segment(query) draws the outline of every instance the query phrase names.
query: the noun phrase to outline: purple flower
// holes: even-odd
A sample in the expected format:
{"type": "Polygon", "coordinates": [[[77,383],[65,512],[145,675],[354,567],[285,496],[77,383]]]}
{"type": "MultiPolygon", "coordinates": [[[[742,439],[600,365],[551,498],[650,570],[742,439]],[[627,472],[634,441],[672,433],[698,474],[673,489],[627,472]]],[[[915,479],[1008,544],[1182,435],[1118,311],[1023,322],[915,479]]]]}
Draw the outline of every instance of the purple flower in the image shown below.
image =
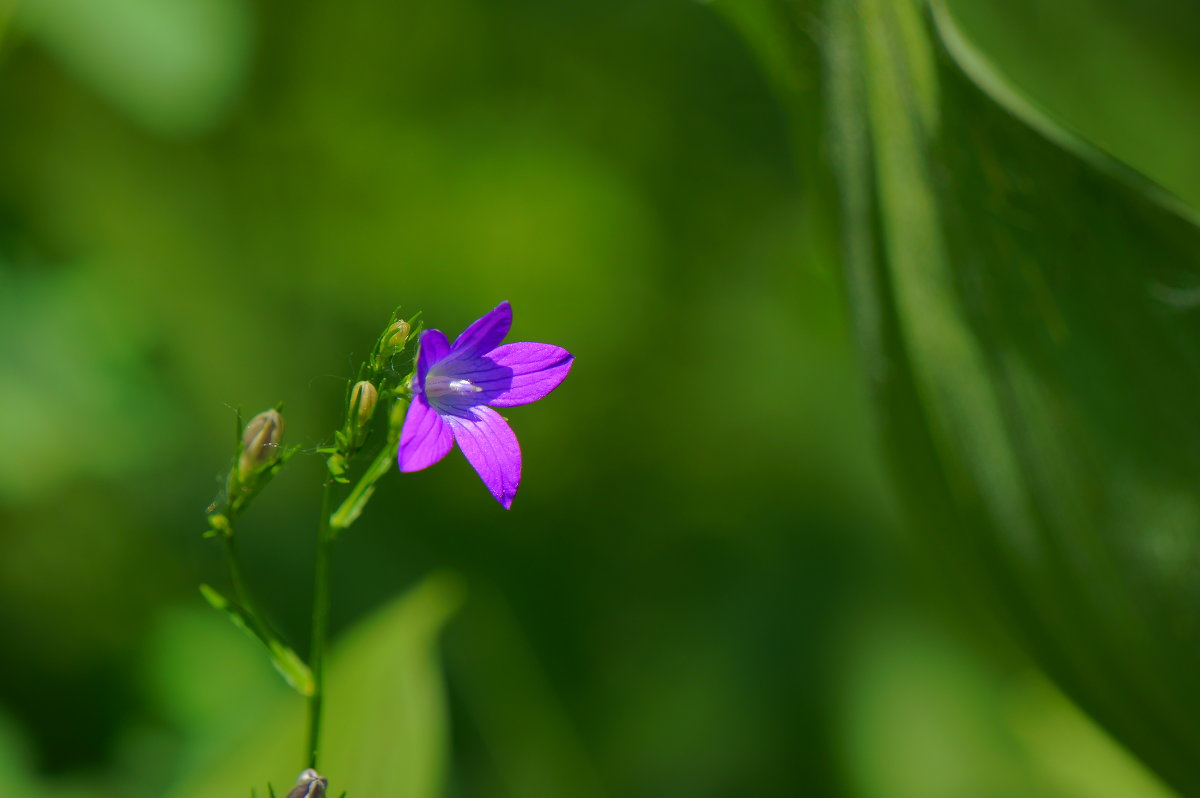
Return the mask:
{"type": "Polygon", "coordinates": [[[522,342],[499,345],[511,327],[512,313],[507,300],[469,326],[451,346],[443,332],[431,328],[422,334],[412,390],[412,400],[402,428],[398,457],[401,472],[421,471],[448,455],[455,441],[497,501],[509,509],[521,477],[521,452],[514,432],[493,408],[529,404],[547,395],[565,379],[575,358],[566,349],[546,344],[522,342]]]}

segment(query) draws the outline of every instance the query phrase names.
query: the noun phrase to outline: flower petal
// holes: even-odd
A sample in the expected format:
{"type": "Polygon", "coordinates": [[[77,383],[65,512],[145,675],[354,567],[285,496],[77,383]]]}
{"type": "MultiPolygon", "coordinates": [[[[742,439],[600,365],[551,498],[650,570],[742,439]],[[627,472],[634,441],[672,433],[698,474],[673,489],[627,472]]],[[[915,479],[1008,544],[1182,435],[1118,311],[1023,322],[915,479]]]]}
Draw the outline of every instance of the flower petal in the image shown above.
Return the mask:
{"type": "Polygon", "coordinates": [[[454,440],[450,427],[427,402],[424,394],[416,393],[409,407],[402,429],[398,453],[398,462],[401,472],[410,472],[422,470],[438,462],[451,450],[454,440]]]}
{"type": "Polygon", "coordinates": [[[564,380],[572,367],[574,356],[564,348],[547,344],[524,342],[518,342],[497,347],[486,357],[503,370],[509,372],[509,383],[508,387],[494,386],[485,381],[474,382],[487,393],[495,389],[501,390],[499,394],[488,399],[488,404],[499,407],[517,406],[533,402],[546,396],[564,380]]]}
{"type": "Polygon", "coordinates": [[[570,370],[574,359],[570,352],[560,347],[538,343],[520,342],[499,346],[483,357],[464,358],[455,354],[436,364],[434,371],[437,375],[470,382],[479,392],[439,398],[434,404],[443,413],[484,404],[503,407],[527,404],[543,397],[560,384],[570,370]]]}
{"type": "Polygon", "coordinates": [[[419,343],[420,347],[418,356],[416,372],[416,382],[418,387],[422,389],[427,374],[432,366],[445,358],[450,353],[450,347],[447,337],[438,329],[428,329],[422,333],[419,343]]]}
{"type": "Polygon", "coordinates": [[[509,331],[512,321],[512,312],[508,301],[503,301],[497,307],[474,322],[455,340],[451,350],[457,357],[470,358],[485,354],[500,344],[509,331]]]}
{"type": "Polygon", "coordinates": [[[445,420],[453,430],[454,438],[468,461],[472,465],[496,500],[506,509],[510,508],[520,482],[522,458],[517,438],[505,420],[495,411],[484,405],[472,409],[469,415],[446,415],[445,420]]]}

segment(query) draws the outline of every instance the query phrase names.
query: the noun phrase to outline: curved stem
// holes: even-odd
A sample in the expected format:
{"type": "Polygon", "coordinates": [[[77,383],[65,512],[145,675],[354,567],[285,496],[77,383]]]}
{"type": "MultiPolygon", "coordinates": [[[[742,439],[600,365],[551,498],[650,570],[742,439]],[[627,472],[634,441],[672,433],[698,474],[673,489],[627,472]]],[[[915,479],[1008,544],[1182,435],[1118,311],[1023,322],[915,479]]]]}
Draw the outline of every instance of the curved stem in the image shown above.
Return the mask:
{"type": "Polygon", "coordinates": [[[307,766],[315,769],[317,765],[324,689],[324,655],[327,642],[330,610],[330,566],[333,537],[331,533],[330,520],[333,507],[335,484],[331,478],[325,483],[315,551],[312,620],[312,634],[308,664],[312,675],[314,688],[308,702],[308,729],[305,754],[307,766]]]}

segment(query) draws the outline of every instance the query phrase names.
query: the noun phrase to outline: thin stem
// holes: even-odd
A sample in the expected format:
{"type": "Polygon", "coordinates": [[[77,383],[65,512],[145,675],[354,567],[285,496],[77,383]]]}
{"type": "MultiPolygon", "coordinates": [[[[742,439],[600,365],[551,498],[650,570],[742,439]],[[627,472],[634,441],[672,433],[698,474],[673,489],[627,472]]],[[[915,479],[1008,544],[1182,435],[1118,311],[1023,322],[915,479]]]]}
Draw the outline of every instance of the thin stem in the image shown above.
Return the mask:
{"type": "MultiPolygon", "coordinates": [[[[324,485],[320,522],[318,528],[315,554],[312,620],[312,634],[308,664],[313,682],[313,690],[308,702],[308,730],[305,757],[310,768],[317,768],[324,693],[324,658],[328,635],[330,608],[330,567],[332,547],[339,533],[350,525],[360,514],[373,493],[375,482],[389,470],[399,442],[398,426],[392,424],[384,446],[341,504],[334,510],[336,481],[330,477],[324,485]]],[[[350,459],[351,453],[345,453],[346,461],[350,459]]]]}
{"type": "Polygon", "coordinates": [[[223,551],[230,575],[230,579],[237,601],[246,617],[250,622],[254,624],[260,637],[264,638],[272,636],[251,595],[245,585],[245,581],[237,555],[232,526],[229,526],[225,534],[221,535],[223,551]]]}
{"type": "Polygon", "coordinates": [[[312,675],[314,688],[308,702],[308,731],[305,754],[308,767],[316,769],[317,765],[324,690],[324,655],[327,642],[330,610],[330,566],[333,537],[331,533],[330,520],[334,502],[335,482],[330,479],[325,482],[315,553],[312,620],[312,634],[308,664],[312,675]]]}
{"type": "Polygon", "coordinates": [[[222,548],[230,575],[230,579],[238,601],[244,610],[253,614],[252,603],[244,585],[244,581],[235,548],[232,530],[231,528],[228,534],[222,534],[222,548]]]}

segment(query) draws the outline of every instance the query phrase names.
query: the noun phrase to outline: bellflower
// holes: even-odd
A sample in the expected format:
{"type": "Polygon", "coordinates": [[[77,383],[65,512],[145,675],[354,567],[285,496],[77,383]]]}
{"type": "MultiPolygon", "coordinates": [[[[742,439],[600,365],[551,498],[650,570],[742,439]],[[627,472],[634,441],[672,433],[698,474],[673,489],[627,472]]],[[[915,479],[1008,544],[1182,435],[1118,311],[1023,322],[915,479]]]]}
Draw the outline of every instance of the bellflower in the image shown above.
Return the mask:
{"type": "Polygon", "coordinates": [[[503,302],[472,324],[451,345],[443,332],[433,329],[422,332],[416,370],[412,383],[412,401],[403,424],[398,455],[400,471],[409,472],[425,469],[447,456],[455,441],[497,501],[509,509],[520,482],[522,457],[516,436],[503,418],[492,408],[529,404],[547,395],[565,379],[575,358],[566,349],[548,344],[523,342],[500,345],[511,326],[512,314],[509,302],[503,302]]]}

